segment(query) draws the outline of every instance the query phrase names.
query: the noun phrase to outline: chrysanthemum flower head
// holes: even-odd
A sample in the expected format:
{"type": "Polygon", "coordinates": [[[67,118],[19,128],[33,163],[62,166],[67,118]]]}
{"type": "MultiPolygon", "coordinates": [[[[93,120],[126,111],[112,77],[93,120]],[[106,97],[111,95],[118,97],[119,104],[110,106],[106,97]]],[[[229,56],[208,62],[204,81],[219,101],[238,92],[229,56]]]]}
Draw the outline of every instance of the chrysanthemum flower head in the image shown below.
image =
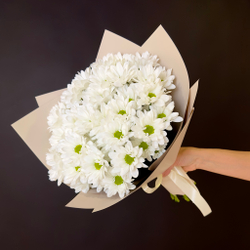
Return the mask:
{"type": "Polygon", "coordinates": [[[116,147],[114,151],[109,152],[109,156],[111,159],[111,164],[112,168],[111,172],[114,174],[119,174],[122,176],[127,176],[130,178],[137,178],[139,173],[138,168],[144,167],[148,167],[143,163],[146,160],[141,156],[142,154],[143,149],[137,146],[138,147],[133,147],[132,143],[129,140],[124,146],[116,147]]]}
{"type": "Polygon", "coordinates": [[[104,182],[104,190],[107,194],[108,197],[110,197],[118,193],[120,197],[120,198],[124,198],[124,196],[128,194],[130,191],[131,190],[135,189],[136,186],[132,184],[132,179],[122,177],[119,175],[113,175],[110,173],[104,182]]]}

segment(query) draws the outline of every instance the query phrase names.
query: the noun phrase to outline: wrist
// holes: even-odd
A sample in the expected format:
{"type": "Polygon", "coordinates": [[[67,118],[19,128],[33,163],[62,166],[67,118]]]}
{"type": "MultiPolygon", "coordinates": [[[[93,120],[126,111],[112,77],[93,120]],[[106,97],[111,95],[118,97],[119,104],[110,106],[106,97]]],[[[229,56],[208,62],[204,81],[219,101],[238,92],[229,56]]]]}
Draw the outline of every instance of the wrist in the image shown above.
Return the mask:
{"type": "Polygon", "coordinates": [[[187,152],[192,155],[193,161],[194,166],[195,164],[195,169],[208,170],[209,166],[208,166],[213,160],[215,156],[215,153],[213,149],[199,148],[191,147],[187,149],[191,151],[187,152]]]}
{"type": "Polygon", "coordinates": [[[224,160],[223,153],[224,150],[219,149],[201,148],[203,149],[199,149],[198,154],[199,154],[199,158],[198,167],[199,169],[212,172],[216,172],[216,170],[223,160],[224,160]]]}

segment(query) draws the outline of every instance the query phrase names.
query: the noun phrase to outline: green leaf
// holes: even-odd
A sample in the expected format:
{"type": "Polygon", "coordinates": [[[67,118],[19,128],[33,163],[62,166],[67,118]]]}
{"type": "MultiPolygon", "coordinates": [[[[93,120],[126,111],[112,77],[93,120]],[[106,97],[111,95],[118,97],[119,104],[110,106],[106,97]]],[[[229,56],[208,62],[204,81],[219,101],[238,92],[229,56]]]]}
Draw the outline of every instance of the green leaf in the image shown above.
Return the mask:
{"type": "Polygon", "coordinates": [[[188,202],[191,200],[185,195],[183,195],[184,200],[188,202]]]}
{"type": "Polygon", "coordinates": [[[176,202],[180,202],[179,197],[178,199],[177,195],[174,195],[170,193],[170,195],[171,199],[175,201],[176,202]]]}
{"type": "Polygon", "coordinates": [[[175,195],[175,202],[180,202],[179,197],[178,199],[177,195],[175,195]]]}
{"type": "Polygon", "coordinates": [[[170,193],[170,196],[172,200],[175,200],[175,196],[174,195],[170,193]]]}

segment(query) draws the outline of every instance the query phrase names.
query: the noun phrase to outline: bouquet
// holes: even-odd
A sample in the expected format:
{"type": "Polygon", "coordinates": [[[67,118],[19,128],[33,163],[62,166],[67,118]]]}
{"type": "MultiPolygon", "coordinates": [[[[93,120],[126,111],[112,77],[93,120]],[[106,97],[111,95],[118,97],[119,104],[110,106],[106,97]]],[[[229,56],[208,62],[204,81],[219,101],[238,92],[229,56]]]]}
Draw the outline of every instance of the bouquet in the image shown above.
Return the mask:
{"type": "Polygon", "coordinates": [[[84,71],[79,72],[63,93],[60,102],[53,107],[48,118],[48,125],[52,133],[50,140],[51,147],[47,156],[47,163],[51,168],[48,173],[51,181],[57,180],[59,186],[63,182],[67,184],[77,192],[87,193],[90,188],[96,188],[97,192],[104,190],[109,198],[118,193],[121,199],[136,187],[133,182],[139,175],[138,169],[149,167],[144,163],[146,158],[148,162],[160,157],[165,151],[168,142],[167,131],[172,130],[171,122],[179,122],[183,121],[178,112],[173,112],[174,104],[170,91],[176,88],[173,82],[175,77],[171,73],[171,69],[167,70],[159,64],[159,57],[146,52],[141,55],[139,53],[133,54],[109,54],[93,63],[84,71]]]}
{"type": "Polygon", "coordinates": [[[53,181],[57,180],[58,184],[65,183],[80,193],[66,206],[80,208],[92,208],[96,211],[104,209],[122,200],[141,188],[147,193],[152,193],[161,185],[171,193],[172,197],[178,195],[185,195],[197,206],[204,216],[210,213],[211,209],[199,192],[195,184],[179,166],[174,167],[168,176],[162,178],[162,173],[174,163],[191,119],[194,110],[193,106],[198,86],[198,81],[189,90],[189,80],[185,65],[178,50],[161,25],[141,47],[109,31],[105,31],[99,50],[96,62],[84,71],[79,71],[68,88],[35,97],[40,107],[11,125],[49,171],[49,178],[53,181]],[[155,187],[148,187],[148,183],[155,179],[155,187]],[[172,139],[169,138],[169,132],[172,128],[172,139]]]}

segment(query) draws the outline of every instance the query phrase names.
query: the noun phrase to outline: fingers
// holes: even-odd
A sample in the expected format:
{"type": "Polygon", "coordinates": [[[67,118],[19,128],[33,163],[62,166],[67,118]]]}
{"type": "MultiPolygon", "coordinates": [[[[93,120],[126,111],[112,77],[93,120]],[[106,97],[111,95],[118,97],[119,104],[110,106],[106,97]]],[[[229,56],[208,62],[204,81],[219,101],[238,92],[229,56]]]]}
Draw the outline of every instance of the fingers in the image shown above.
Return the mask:
{"type": "Polygon", "coordinates": [[[192,161],[191,152],[191,148],[187,147],[181,147],[177,157],[175,163],[171,166],[163,173],[163,177],[167,176],[170,173],[174,166],[182,166],[185,172],[192,171],[195,169],[190,168],[190,162],[192,161]]]}
{"type": "Polygon", "coordinates": [[[163,178],[164,177],[168,175],[169,175],[169,174],[174,166],[173,164],[172,166],[168,168],[165,172],[163,172],[162,176],[163,174],[163,178]]]}
{"type": "Polygon", "coordinates": [[[189,168],[190,167],[184,166],[182,167],[183,169],[186,173],[190,171],[189,168]]]}

